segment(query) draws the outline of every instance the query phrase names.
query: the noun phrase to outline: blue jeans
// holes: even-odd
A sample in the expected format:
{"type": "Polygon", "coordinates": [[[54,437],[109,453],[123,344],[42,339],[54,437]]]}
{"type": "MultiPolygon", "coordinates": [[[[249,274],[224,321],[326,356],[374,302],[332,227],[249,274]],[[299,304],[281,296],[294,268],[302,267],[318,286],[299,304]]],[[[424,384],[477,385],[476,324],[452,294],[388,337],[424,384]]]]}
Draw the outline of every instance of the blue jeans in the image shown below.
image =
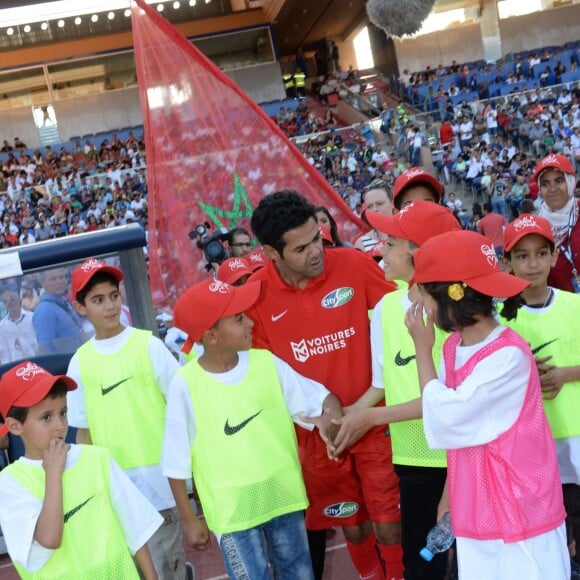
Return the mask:
{"type": "Polygon", "coordinates": [[[497,197],[492,197],[491,201],[492,207],[492,212],[503,215],[509,222],[510,217],[508,212],[507,203],[504,197],[499,198],[497,197]]]}
{"type": "Polygon", "coordinates": [[[265,523],[250,529],[223,535],[220,542],[221,552],[230,580],[270,580],[269,563],[275,580],[314,580],[303,512],[299,511],[277,517],[265,523]]]}

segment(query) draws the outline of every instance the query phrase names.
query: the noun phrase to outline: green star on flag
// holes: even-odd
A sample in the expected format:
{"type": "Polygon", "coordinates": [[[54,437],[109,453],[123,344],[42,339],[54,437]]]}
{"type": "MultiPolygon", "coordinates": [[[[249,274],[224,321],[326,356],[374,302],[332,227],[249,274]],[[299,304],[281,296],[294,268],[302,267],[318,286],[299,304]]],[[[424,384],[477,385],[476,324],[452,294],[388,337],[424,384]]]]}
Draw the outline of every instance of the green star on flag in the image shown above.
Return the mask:
{"type": "Polygon", "coordinates": [[[198,201],[200,206],[206,214],[213,222],[217,228],[225,228],[229,230],[237,225],[238,220],[251,217],[253,210],[252,206],[246,191],[241,182],[236,172],[234,172],[234,195],[233,204],[231,210],[227,210],[198,201]],[[229,219],[229,224],[225,224],[222,218],[229,219]]]}

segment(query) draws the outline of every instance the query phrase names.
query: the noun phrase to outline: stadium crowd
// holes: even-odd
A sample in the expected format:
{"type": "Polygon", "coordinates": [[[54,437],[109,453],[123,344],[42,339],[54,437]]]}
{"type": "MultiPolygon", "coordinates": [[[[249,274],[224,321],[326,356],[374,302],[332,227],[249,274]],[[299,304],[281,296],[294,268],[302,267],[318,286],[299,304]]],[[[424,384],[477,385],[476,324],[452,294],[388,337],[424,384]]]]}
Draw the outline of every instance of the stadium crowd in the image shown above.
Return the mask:
{"type": "MultiPolygon", "coordinates": [[[[463,100],[454,104],[449,100],[426,120],[406,109],[402,102],[396,107],[385,106],[380,116],[380,131],[375,135],[361,127],[341,127],[340,121],[331,110],[310,109],[302,104],[295,112],[282,108],[274,120],[289,138],[297,138],[297,145],[310,164],[322,174],[352,210],[369,222],[370,231],[363,236],[362,249],[369,252],[384,239],[380,224],[393,225],[385,217],[393,220],[391,200],[400,217],[415,200],[415,210],[444,216],[446,230],[454,236],[458,226],[487,234],[495,229],[490,223],[489,216],[497,213],[502,239],[495,244],[498,259],[502,256],[503,232],[507,223],[523,213],[539,213],[549,219],[558,244],[574,231],[577,236],[577,200],[572,199],[572,188],[563,190],[558,180],[575,185],[580,159],[580,85],[573,90],[539,86],[528,92],[518,92],[504,96],[498,101],[463,100]],[[564,192],[563,205],[547,210],[536,203],[540,192],[557,187],[564,192]],[[475,203],[470,214],[463,205],[466,192],[471,192],[475,203]],[[419,167],[429,165],[432,160],[441,182],[419,167]],[[575,222],[561,223],[549,213],[573,216],[575,222]],[[438,201],[450,208],[457,219],[458,224],[439,206],[438,201]],[[382,197],[371,197],[370,192],[382,192],[382,197]],[[449,187],[444,195],[442,183],[449,187]]],[[[137,222],[147,231],[146,153],[143,138],[130,133],[126,141],[115,135],[99,144],[88,141],[83,145],[77,140],[71,152],[64,146],[58,152],[49,147],[31,152],[17,136],[11,145],[6,139],[2,148],[2,174],[0,178],[0,247],[5,248],[34,243],[38,241],[137,222]]],[[[14,352],[10,354],[12,360],[37,354],[34,345],[41,343],[38,332],[27,335],[15,327],[25,321],[30,329],[48,301],[53,313],[61,314],[67,307],[65,274],[59,268],[42,274],[38,286],[24,283],[18,292],[9,286],[1,287],[2,322],[14,324],[14,352]]],[[[361,525],[361,530],[346,529],[345,534],[350,554],[362,577],[364,565],[370,565],[369,553],[374,554],[377,574],[382,573],[382,562],[386,562],[396,578],[402,575],[400,539],[396,520],[380,519],[393,516],[380,514],[375,527],[372,535],[361,525]]],[[[297,205],[306,203],[293,192],[278,192],[277,197],[265,196],[252,219],[253,231],[261,242],[276,252],[277,242],[268,243],[271,224],[282,222],[270,218],[280,209],[272,205],[282,198],[297,205]]],[[[255,323],[260,346],[265,347],[284,334],[279,328],[289,328],[296,323],[289,316],[283,319],[288,310],[263,317],[256,302],[247,306],[254,308],[250,329],[255,323]],[[267,325],[277,323],[275,332],[267,325]]],[[[378,296],[395,289],[384,284],[383,276],[367,257],[352,253],[341,254],[368,268],[368,276],[363,277],[356,294],[365,296],[363,282],[378,296]]],[[[252,241],[249,233],[239,229],[229,242],[231,248],[239,248],[239,255],[234,254],[236,272],[249,277],[253,269],[238,270],[243,257],[251,253],[252,241]]],[[[322,301],[333,298],[327,292],[336,281],[355,294],[346,284],[356,284],[347,277],[353,272],[329,252],[328,263],[334,279],[324,291],[322,301]]],[[[270,260],[257,277],[267,281],[278,280],[275,270],[281,263],[285,275],[290,279],[297,274],[286,261],[282,245],[276,261],[270,260]]],[[[562,257],[560,267],[555,252],[553,267],[563,273],[556,288],[568,289],[566,283],[579,283],[576,266],[566,255],[562,257]]],[[[357,329],[365,329],[368,322],[368,311],[375,306],[366,303],[356,306],[360,324],[343,333],[348,339],[356,335],[362,346],[365,334],[357,329]]],[[[329,245],[341,245],[329,208],[317,207],[317,220],[328,221],[329,231],[321,235],[329,245]]],[[[109,278],[96,284],[109,284],[116,301],[120,301],[119,284],[124,276],[119,271],[98,263],[96,267],[113,276],[114,285],[109,278]]],[[[286,355],[290,361],[293,357],[302,362],[316,354],[334,352],[337,360],[349,362],[339,350],[344,346],[340,347],[302,353],[303,361],[296,357],[296,349],[286,355]]],[[[309,213],[306,220],[308,245],[318,244],[319,227],[309,213]]],[[[365,401],[370,377],[360,376],[360,398],[345,399],[350,407],[365,401]]],[[[454,302],[462,301],[467,284],[454,284],[445,291],[454,302]]],[[[324,270],[324,261],[319,259],[312,262],[312,275],[297,278],[301,284],[320,275],[324,270]]],[[[81,340],[82,324],[75,322],[75,313],[68,313],[70,326],[81,340]]],[[[412,355],[405,363],[400,350],[394,362],[400,368],[419,356],[412,355]]],[[[74,297],[87,313],[82,286],[74,297]]],[[[374,424],[379,442],[384,443],[385,429],[374,424]]],[[[311,449],[320,448],[326,460],[326,443],[316,441],[311,449]]],[[[216,328],[216,320],[208,321],[202,332],[210,332],[216,328]]],[[[333,365],[327,365],[328,375],[342,376],[333,365]]],[[[350,347],[349,353],[359,361],[361,349],[350,347]]],[[[314,524],[312,531],[329,526],[325,520],[314,524]]],[[[465,89],[470,70],[457,68],[457,74],[465,74],[465,89]]],[[[411,270],[402,273],[412,280],[414,264],[408,259],[411,270]]],[[[415,239],[398,238],[392,233],[392,239],[415,244],[415,239]]],[[[126,320],[115,327],[115,332],[124,333],[126,320]]],[[[554,294],[549,290],[542,304],[544,308],[554,294]]],[[[225,435],[238,432],[226,422],[225,435]]],[[[566,572],[568,553],[562,540],[565,566],[566,572]]],[[[380,311],[374,318],[374,326],[382,322],[380,311]]],[[[347,76],[344,84],[361,86],[347,76]]],[[[412,474],[403,472],[397,474],[401,481],[412,474]]],[[[556,461],[552,450],[553,469],[551,475],[555,477],[556,461]]],[[[269,296],[277,307],[280,296],[269,296]]],[[[237,425],[239,430],[257,415],[237,425]]],[[[421,347],[416,328],[413,340],[421,347]]],[[[328,486],[321,487],[325,502],[328,486]]],[[[211,353],[211,344],[208,339],[204,346],[211,353]]],[[[124,379],[108,388],[113,389],[128,379],[124,379]]],[[[197,336],[188,330],[187,335],[191,340],[197,336]]],[[[321,366],[311,361],[313,369],[319,370],[321,366]]],[[[542,402],[538,399],[534,404],[539,410],[542,402]]],[[[426,219],[424,230],[433,224],[426,219]]],[[[544,238],[551,241],[552,233],[548,232],[544,238]]],[[[319,377],[326,385],[331,379],[319,377]]],[[[563,521],[561,506],[557,516],[563,521]]],[[[299,520],[304,506],[300,503],[299,520]]],[[[491,275],[501,275],[498,268],[491,275]]],[[[405,278],[392,275],[391,280],[405,278]]],[[[420,537],[421,543],[426,533],[422,531],[420,537]]],[[[436,499],[442,494],[437,488],[436,499]]],[[[407,329],[401,325],[407,339],[407,329]]],[[[382,301],[380,308],[388,308],[382,301]]],[[[356,240],[345,240],[345,245],[356,240]]],[[[521,227],[530,227],[526,221],[521,227]]],[[[567,249],[572,252],[571,241],[567,249]]],[[[3,350],[0,344],[0,361],[3,350]]]]}

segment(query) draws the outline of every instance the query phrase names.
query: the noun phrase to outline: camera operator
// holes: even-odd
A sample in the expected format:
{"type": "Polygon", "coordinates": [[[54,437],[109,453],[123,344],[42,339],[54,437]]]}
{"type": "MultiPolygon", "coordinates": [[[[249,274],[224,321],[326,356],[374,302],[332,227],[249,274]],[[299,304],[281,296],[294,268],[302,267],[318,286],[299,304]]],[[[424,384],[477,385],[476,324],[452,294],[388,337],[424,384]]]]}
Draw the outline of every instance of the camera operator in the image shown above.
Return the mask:
{"type": "Polygon", "coordinates": [[[227,239],[230,257],[243,257],[252,252],[253,246],[249,232],[245,228],[237,227],[229,231],[227,239]]]}

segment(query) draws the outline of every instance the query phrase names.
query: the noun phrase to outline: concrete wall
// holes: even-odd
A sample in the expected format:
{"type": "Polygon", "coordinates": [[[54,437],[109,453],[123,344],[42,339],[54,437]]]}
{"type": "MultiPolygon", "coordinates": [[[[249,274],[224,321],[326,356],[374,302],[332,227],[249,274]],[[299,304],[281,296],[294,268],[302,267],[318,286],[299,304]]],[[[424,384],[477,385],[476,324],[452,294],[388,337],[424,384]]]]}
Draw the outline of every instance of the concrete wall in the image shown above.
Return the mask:
{"type": "MultiPolygon", "coordinates": [[[[468,24],[410,39],[396,39],[394,43],[400,72],[406,68],[410,71],[424,70],[428,64],[434,69],[439,64],[449,64],[454,60],[462,62],[484,59],[481,30],[479,24],[468,24]]],[[[551,45],[560,46],[569,41],[580,40],[580,4],[574,4],[533,13],[500,21],[501,47],[503,55],[514,52],[551,45]]]]}
{"type": "Polygon", "coordinates": [[[502,51],[504,55],[510,53],[548,45],[560,46],[567,42],[580,40],[580,4],[561,7],[500,21],[500,29],[502,40],[502,51]]]}
{"type": "Polygon", "coordinates": [[[454,59],[458,62],[473,61],[484,58],[481,31],[478,24],[472,24],[452,28],[413,38],[394,40],[399,70],[407,69],[411,72],[423,70],[429,65],[434,69],[440,64],[450,64],[454,59]]]}
{"type": "MultiPolygon", "coordinates": [[[[124,127],[140,125],[142,120],[138,91],[136,87],[127,89],[106,92],[53,102],[62,140],[67,141],[72,137],[119,129],[124,127]]],[[[257,103],[283,99],[286,97],[281,78],[279,63],[272,63],[230,71],[226,73],[257,103]]],[[[11,141],[17,135],[30,147],[36,147],[40,145],[38,133],[33,121],[31,106],[0,111],[0,125],[3,137],[11,141]]]]}

